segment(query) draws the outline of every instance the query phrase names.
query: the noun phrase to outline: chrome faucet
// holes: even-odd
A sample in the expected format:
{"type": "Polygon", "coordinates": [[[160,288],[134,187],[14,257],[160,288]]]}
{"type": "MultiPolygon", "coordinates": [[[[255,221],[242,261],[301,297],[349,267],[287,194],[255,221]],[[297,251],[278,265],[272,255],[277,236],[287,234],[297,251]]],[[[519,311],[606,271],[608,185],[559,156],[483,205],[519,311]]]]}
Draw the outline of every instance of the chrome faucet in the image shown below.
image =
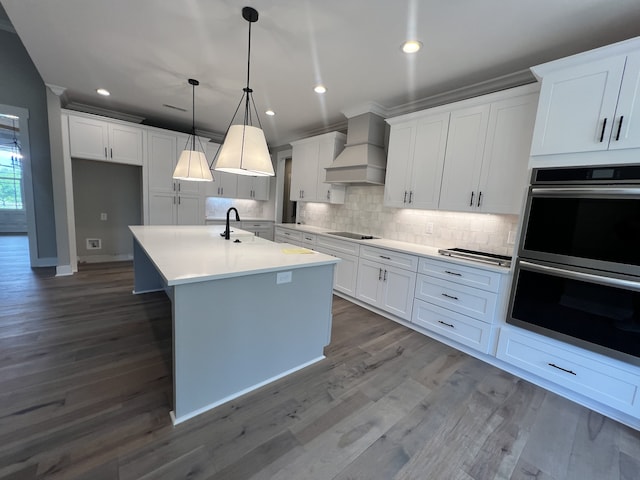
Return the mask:
{"type": "Polygon", "coordinates": [[[239,213],[235,207],[231,207],[227,210],[226,217],[226,229],[224,233],[224,236],[226,240],[230,240],[230,213],[232,210],[235,211],[236,221],[240,221],[239,213]]]}

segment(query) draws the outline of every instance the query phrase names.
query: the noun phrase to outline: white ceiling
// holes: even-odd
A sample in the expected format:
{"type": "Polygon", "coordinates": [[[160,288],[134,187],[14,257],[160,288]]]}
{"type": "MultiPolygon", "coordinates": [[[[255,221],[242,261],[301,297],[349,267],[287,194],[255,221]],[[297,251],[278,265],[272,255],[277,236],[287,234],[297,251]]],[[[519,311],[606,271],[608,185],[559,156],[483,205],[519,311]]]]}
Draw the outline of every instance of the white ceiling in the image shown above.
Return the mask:
{"type": "Polygon", "coordinates": [[[45,82],[66,88],[64,102],[80,103],[137,115],[151,123],[188,131],[191,123],[191,88],[186,79],[197,78],[202,84],[196,88],[196,128],[220,134],[226,130],[245,86],[248,24],[240,14],[246,4],[259,10],[260,19],[252,28],[251,86],[268,142],[274,147],[345,122],[341,111],[373,101],[395,113],[414,109],[418,100],[506,75],[526,71],[530,66],[640,35],[640,0],[245,0],[5,0],[0,1],[45,82]],[[417,55],[407,57],[399,48],[406,38],[418,38],[425,46],[417,55]],[[107,88],[113,94],[107,99],[94,94],[97,87],[107,88]],[[322,97],[312,91],[318,81],[329,89],[322,97]],[[263,114],[269,107],[278,113],[273,118],[263,114]],[[162,104],[185,108],[187,112],[172,110],[162,104]]]}

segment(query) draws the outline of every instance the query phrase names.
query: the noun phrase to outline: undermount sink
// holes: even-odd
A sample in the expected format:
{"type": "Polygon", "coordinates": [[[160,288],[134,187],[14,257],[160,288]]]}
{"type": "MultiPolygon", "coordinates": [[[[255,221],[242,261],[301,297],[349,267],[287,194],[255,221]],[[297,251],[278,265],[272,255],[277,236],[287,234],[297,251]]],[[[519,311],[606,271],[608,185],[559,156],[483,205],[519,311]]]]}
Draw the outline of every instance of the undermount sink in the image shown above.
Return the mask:
{"type": "Polygon", "coordinates": [[[366,235],[357,233],[347,232],[326,232],[329,234],[343,237],[353,239],[363,240],[376,239],[380,237],[375,237],[370,235],[366,235]]]}

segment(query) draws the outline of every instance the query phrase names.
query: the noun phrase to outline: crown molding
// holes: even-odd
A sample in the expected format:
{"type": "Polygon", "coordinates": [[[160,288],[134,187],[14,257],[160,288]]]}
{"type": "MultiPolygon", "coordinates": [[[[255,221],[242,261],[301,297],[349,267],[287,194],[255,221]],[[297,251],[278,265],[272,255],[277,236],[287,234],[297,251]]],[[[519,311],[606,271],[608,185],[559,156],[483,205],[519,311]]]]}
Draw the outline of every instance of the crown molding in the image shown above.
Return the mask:
{"type": "Polygon", "coordinates": [[[76,102],[70,102],[63,107],[66,109],[108,117],[137,124],[142,123],[145,119],[145,117],[129,114],[104,108],[89,105],[76,102]]]}

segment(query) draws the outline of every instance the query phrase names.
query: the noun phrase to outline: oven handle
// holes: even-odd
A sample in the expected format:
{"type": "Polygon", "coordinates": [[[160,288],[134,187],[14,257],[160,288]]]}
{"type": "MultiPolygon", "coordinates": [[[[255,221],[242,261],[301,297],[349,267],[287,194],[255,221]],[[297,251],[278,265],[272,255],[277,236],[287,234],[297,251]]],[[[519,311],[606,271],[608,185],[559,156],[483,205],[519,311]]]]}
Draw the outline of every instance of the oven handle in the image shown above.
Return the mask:
{"type": "Polygon", "coordinates": [[[631,290],[640,291],[640,282],[638,282],[612,277],[608,277],[559,268],[533,263],[526,261],[520,260],[520,266],[532,271],[536,271],[541,273],[556,274],[563,277],[575,280],[601,284],[607,286],[622,287],[631,290]]]}
{"type": "Polygon", "coordinates": [[[591,187],[572,187],[556,188],[534,187],[530,190],[532,195],[560,196],[579,195],[611,195],[640,196],[640,188],[626,187],[599,187],[595,188],[591,187]]]}

